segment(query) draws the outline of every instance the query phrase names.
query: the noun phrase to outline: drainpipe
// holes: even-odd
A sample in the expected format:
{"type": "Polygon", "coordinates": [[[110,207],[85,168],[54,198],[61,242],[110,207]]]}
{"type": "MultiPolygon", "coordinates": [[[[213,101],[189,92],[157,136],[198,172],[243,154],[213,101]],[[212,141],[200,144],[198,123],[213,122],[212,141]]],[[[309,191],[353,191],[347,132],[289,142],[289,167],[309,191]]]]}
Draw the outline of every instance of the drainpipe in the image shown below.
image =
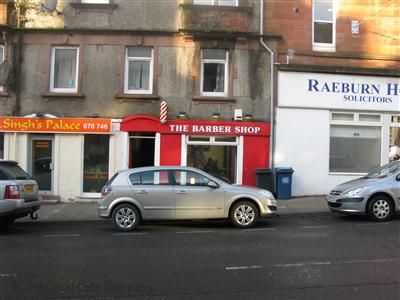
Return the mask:
{"type": "Polygon", "coordinates": [[[270,147],[269,151],[270,163],[270,168],[274,169],[274,160],[275,136],[275,127],[274,122],[275,124],[274,103],[274,54],[273,50],[268,47],[263,38],[264,30],[263,31],[264,23],[264,0],[260,1],[260,38],[259,43],[268,51],[271,56],[270,68],[271,88],[271,92],[270,115],[270,147]]]}
{"type": "Polygon", "coordinates": [[[21,77],[21,62],[22,42],[22,29],[18,28],[17,36],[16,63],[16,79],[15,77],[16,83],[16,99],[14,115],[19,116],[20,114],[20,103],[21,87],[20,83],[21,77]]]}

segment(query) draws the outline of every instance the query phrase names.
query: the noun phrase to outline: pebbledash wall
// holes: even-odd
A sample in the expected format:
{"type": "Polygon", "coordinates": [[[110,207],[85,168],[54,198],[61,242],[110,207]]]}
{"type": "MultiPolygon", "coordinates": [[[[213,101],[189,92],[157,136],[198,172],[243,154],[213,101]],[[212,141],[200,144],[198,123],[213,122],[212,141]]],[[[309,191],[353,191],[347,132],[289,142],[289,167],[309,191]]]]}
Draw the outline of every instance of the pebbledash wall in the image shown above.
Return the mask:
{"type": "Polygon", "coordinates": [[[293,196],[327,194],[331,188],[339,183],[362,176],[373,168],[399,158],[400,102],[400,78],[388,77],[302,72],[278,71],[278,101],[276,111],[276,142],[274,162],[276,166],[288,166],[294,168],[293,181],[293,196]]]}

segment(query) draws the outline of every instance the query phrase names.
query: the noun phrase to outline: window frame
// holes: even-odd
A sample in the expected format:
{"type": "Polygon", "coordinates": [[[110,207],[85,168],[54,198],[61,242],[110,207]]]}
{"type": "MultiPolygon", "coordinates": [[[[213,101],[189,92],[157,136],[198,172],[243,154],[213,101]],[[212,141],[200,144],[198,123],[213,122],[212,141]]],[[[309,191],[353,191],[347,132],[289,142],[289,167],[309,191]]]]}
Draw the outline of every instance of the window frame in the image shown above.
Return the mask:
{"type": "Polygon", "coordinates": [[[50,92],[55,93],[78,93],[79,79],[79,67],[80,51],[79,46],[52,46],[51,53],[50,79],[50,92]],[[55,58],[56,50],[66,50],[66,49],[70,50],[72,49],[76,50],[76,66],[75,83],[75,87],[73,88],[58,88],[54,87],[55,63],[55,58]]]}
{"type": "Polygon", "coordinates": [[[233,5],[220,5],[219,2],[221,0],[193,0],[193,4],[196,5],[202,5],[219,6],[237,7],[239,6],[239,0],[234,0],[235,2],[235,4],[233,5]]]}
{"type": "Polygon", "coordinates": [[[81,4],[110,4],[110,0],[81,0],[81,4]]]}
{"type": "Polygon", "coordinates": [[[337,1],[335,0],[313,0],[312,3],[312,45],[313,51],[330,52],[335,52],[336,50],[336,19],[337,5],[337,1]],[[315,22],[326,23],[331,23],[332,25],[332,43],[319,43],[315,42],[315,22]],[[332,21],[320,20],[314,18],[315,14],[315,3],[320,2],[322,1],[331,1],[332,3],[332,21]]]}
{"type": "Polygon", "coordinates": [[[200,65],[201,63],[200,72],[200,96],[222,97],[227,97],[228,95],[229,79],[229,50],[223,49],[201,49],[200,54],[200,65]],[[207,63],[219,63],[224,65],[224,91],[222,92],[206,92],[203,90],[204,86],[204,64],[206,64],[207,63]],[[216,50],[225,51],[225,60],[219,59],[203,59],[203,51],[205,51],[206,50],[216,50]]]}
{"type": "Polygon", "coordinates": [[[154,48],[150,47],[142,47],[128,46],[125,50],[124,76],[124,93],[127,94],[153,94],[154,71],[154,48]],[[128,89],[129,73],[129,62],[131,62],[132,61],[148,61],[150,62],[149,71],[149,88],[148,90],[144,90],[140,89],[138,90],[128,89]],[[142,57],[128,57],[128,53],[129,49],[133,49],[134,48],[147,48],[151,49],[151,54],[150,58],[142,57]]]}

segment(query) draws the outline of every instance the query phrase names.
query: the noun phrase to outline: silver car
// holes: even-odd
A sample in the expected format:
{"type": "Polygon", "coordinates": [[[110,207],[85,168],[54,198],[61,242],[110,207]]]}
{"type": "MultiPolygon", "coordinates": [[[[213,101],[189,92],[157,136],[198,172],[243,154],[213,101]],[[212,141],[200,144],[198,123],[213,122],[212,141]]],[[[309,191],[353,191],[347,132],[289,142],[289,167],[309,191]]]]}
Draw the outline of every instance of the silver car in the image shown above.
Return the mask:
{"type": "Polygon", "coordinates": [[[187,167],[147,167],[120,171],[114,175],[102,190],[102,197],[98,205],[99,216],[103,218],[111,218],[116,228],[122,231],[131,231],[143,220],[172,220],[195,219],[217,219],[230,218],[234,225],[241,228],[248,228],[255,225],[258,219],[274,215],[277,210],[277,202],[269,191],[257,188],[237,185],[231,185],[198,169],[187,167]]]}
{"type": "Polygon", "coordinates": [[[0,160],[0,228],[4,228],[12,224],[16,218],[24,217],[30,214],[33,219],[37,217],[33,214],[42,206],[38,196],[38,185],[36,181],[22,169],[18,165],[17,161],[7,160],[0,160]]]}
{"type": "Polygon", "coordinates": [[[385,221],[389,219],[394,212],[400,211],[400,161],[394,161],[371,172],[367,175],[358,179],[347,182],[339,185],[334,188],[327,197],[327,203],[331,211],[349,214],[366,214],[372,219],[378,221],[385,221]]]}

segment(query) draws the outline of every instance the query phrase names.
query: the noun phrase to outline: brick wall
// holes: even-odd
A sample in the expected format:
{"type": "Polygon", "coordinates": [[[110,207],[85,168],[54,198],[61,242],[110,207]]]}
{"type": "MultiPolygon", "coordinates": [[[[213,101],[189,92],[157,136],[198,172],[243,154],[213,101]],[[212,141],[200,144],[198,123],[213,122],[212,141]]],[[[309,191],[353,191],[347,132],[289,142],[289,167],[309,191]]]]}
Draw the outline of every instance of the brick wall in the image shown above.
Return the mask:
{"type": "Polygon", "coordinates": [[[400,0],[354,0],[338,1],[338,5],[336,17],[336,51],[330,53],[313,51],[312,46],[312,0],[265,0],[265,33],[280,35],[284,38],[279,47],[278,61],[286,62],[287,49],[294,49],[296,54],[291,62],[301,64],[320,64],[359,67],[379,67],[400,68],[400,0]],[[360,21],[360,34],[354,35],[351,31],[351,24],[352,20],[360,21]]]}

